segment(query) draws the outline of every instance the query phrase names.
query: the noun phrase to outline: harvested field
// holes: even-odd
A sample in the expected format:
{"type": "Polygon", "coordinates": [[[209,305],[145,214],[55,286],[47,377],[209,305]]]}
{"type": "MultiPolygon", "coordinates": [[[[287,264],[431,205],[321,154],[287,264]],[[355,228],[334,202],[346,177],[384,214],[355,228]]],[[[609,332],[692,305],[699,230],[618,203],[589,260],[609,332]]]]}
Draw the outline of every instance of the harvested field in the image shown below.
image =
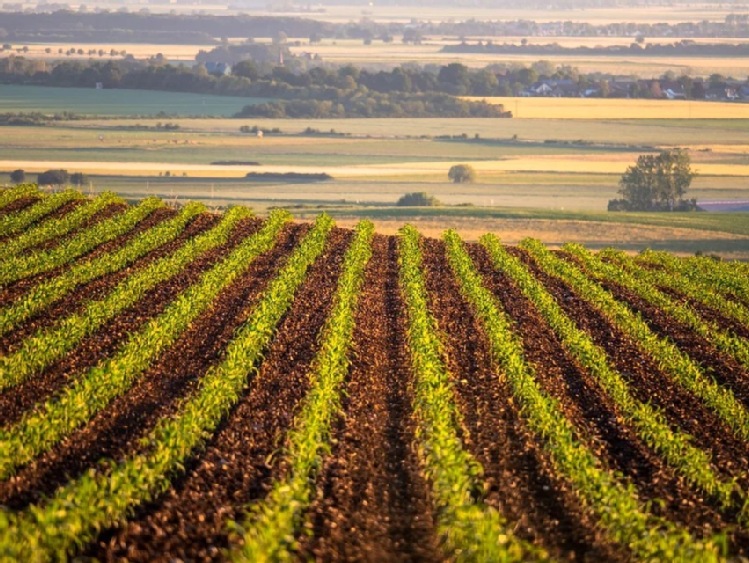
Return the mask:
{"type": "MultiPolygon", "coordinates": [[[[488,235],[467,245],[453,231],[428,239],[409,226],[392,235],[375,234],[367,221],[345,230],[323,214],[312,223],[294,223],[284,210],[260,220],[241,207],[217,216],[193,205],[174,210],[157,204],[118,236],[100,237],[101,226],[137,208],[110,204],[56,236],[66,217],[85,207],[86,202],[67,205],[0,242],[0,273],[31,256],[42,264],[0,287],[0,502],[8,518],[0,519],[0,551],[13,560],[83,558],[151,561],[293,559],[336,561],[535,560],[717,560],[749,556],[745,513],[749,488],[748,316],[745,300],[733,298],[746,287],[745,265],[697,258],[690,270],[704,273],[672,287],[683,259],[671,257],[656,265],[633,277],[629,258],[568,245],[556,252],[529,238],[511,247],[488,235]],[[15,256],[14,236],[36,241],[15,256]]],[[[49,195],[2,192],[8,216],[49,195]]]]}

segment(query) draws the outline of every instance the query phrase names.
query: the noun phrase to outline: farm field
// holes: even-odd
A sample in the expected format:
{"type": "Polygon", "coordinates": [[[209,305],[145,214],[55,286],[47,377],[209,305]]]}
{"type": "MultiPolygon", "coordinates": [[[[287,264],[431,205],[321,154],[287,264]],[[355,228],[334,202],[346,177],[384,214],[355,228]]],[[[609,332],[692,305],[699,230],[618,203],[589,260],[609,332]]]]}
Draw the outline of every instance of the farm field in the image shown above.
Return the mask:
{"type": "Polygon", "coordinates": [[[323,213],[300,223],[282,209],[261,218],[239,205],[219,215],[194,202],[174,208],[152,197],[130,206],[112,192],[89,199],[71,190],[48,194],[24,185],[0,191],[0,505],[0,552],[12,560],[80,558],[146,560],[376,559],[383,560],[718,560],[749,556],[745,513],[749,482],[749,307],[746,264],[653,251],[633,255],[610,249],[596,253],[575,243],[553,250],[534,238],[507,245],[502,230],[467,243],[454,229],[429,238],[411,225],[383,235],[366,219],[346,228],[323,213]]]}

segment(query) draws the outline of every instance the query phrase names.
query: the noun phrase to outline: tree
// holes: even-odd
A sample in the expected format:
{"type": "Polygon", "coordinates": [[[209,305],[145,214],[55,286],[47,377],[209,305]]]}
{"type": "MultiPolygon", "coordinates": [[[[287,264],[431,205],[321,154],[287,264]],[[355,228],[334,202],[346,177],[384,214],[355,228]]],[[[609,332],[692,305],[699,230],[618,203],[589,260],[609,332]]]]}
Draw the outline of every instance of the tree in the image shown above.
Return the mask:
{"type": "Polygon", "coordinates": [[[396,203],[397,206],[438,206],[442,203],[434,197],[429,195],[425,192],[414,192],[412,193],[408,193],[401,197],[396,203]]]}
{"type": "Polygon", "coordinates": [[[451,166],[448,172],[448,178],[454,183],[473,183],[476,178],[475,170],[470,165],[462,164],[451,166]]]}
{"type": "Polygon", "coordinates": [[[70,183],[76,186],[83,186],[88,182],[88,178],[84,174],[80,172],[75,172],[70,177],[70,183]]]}
{"type": "Polygon", "coordinates": [[[25,182],[25,171],[21,169],[17,169],[10,173],[10,179],[12,183],[17,184],[21,184],[25,182]]]}
{"type": "Polygon", "coordinates": [[[689,155],[683,148],[663,151],[656,155],[639,155],[636,165],[629,167],[620,180],[619,192],[622,196],[622,200],[612,200],[609,207],[637,211],[669,211],[693,208],[695,203],[685,202],[683,198],[695,175],[691,168],[689,155]]]}
{"type": "Polygon", "coordinates": [[[60,185],[67,184],[69,177],[67,170],[60,169],[56,170],[48,170],[38,175],[37,183],[40,185],[60,185]]]}

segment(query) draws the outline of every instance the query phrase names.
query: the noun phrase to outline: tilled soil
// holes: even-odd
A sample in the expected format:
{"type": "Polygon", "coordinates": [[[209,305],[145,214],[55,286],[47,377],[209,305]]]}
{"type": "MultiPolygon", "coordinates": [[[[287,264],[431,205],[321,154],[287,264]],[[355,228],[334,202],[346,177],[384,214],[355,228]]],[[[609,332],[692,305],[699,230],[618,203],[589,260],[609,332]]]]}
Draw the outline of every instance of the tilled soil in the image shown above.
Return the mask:
{"type": "MultiPolygon", "coordinates": [[[[68,233],[62,236],[52,239],[33,248],[33,250],[48,250],[64,244],[72,238],[76,236],[81,232],[91,227],[100,222],[110,218],[119,213],[124,212],[127,208],[127,204],[111,203],[87,219],[78,227],[72,230],[68,233]]],[[[28,250],[25,253],[32,251],[28,250]]]]}
{"type": "Polygon", "coordinates": [[[138,259],[129,266],[117,272],[105,275],[88,283],[81,285],[44,310],[28,319],[11,332],[5,335],[0,343],[0,353],[8,353],[18,346],[24,339],[39,330],[49,326],[58,320],[80,311],[87,302],[103,298],[123,280],[153,262],[174,252],[188,241],[215,226],[219,220],[217,216],[209,214],[201,214],[187,225],[184,231],[172,241],[157,248],[138,259]]]}
{"type": "MultiPolygon", "coordinates": [[[[631,391],[638,400],[649,403],[661,410],[673,426],[680,428],[692,436],[694,445],[711,453],[716,466],[721,472],[737,477],[744,488],[748,485],[745,475],[749,468],[749,445],[736,437],[729,428],[696,397],[678,385],[646,354],[616,326],[562,281],[543,272],[526,252],[520,249],[509,249],[512,253],[521,259],[552,294],[563,309],[606,353],[613,367],[629,382],[631,391]]],[[[737,541],[744,542],[740,537],[737,541]]]]}
{"type": "Polygon", "coordinates": [[[324,561],[434,561],[439,560],[427,484],[419,472],[418,458],[412,446],[415,442],[415,431],[412,416],[412,376],[406,337],[405,312],[399,288],[396,239],[377,235],[373,243],[373,252],[357,307],[356,324],[351,351],[352,364],[343,402],[344,415],[340,417],[334,435],[335,445],[318,478],[317,497],[308,514],[307,529],[312,535],[303,537],[300,558],[324,561]]]}
{"type": "Polygon", "coordinates": [[[122,558],[141,561],[218,560],[222,558],[221,550],[228,546],[228,521],[241,518],[247,504],[266,495],[273,479],[280,476],[279,448],[308,387],[308,371],[319,346],[319,334],[330,308],[345,251],[351,239],[351,232],[334,228],[322,257],[313,265],[290,310],[282,321],[276,336],[246,394],[207,445],[206,450],[189,464],[184,475],[175,479],[173,488],[156,502],[141,508],[123,528],[105,531],[88,553],[106,561],[122,558]]]}
{"type": "Polygon", "coordinates": [[[49,494],[56,486],[79,474],[102,458],[117,459],[140,447],[136,441],[155,425],[156,421],[173,414],[177,405],[177,399],[190,393],[210,365],[216,363],[237,328],[244,319],[249,305],[255,302],[277,270],[298,242],[306,227],[286,227],[274,249],[260,256],[239,279],[219,294],[211,308],[192,324],[188,330],[151,366],[128,392],[116,399],[87,425],[70,439],[40,458],[10,482],[10,487],[0,486],[0,502],[17,509],[39,500],[39,495],[49,494]]]}
{"type": "Polygon", "coordinates": [[[530,300],[526,298],[509,277],[496,271],[485,249],[478,245],[470,245],[469,250],[474,262],[482,273],[487,287],[498,297],[504,309],[513,320],[515,332],[522,338],[525,357],[535,369],[535,375],[545,392],[557,399],[565,417],[580,431],[578,437],[611,469],[619,472],[637,486],[639,497],[645,502],[659,499],[665,503],[653,503],[653,513],[681,523],[698,535],[706,530],[723,528],[726,524],[715,509],[705,504],[700,495],[692,491],[672,469],[639,438],[635,429],[593,377],[566,353],[560,341],[530,300]]]}
{"type": "MultiPolygon", "coordinates": [[[[56,209],[46,215],[42,216],[27,228],[31,228],[39,223],[60,218],[71,212],[84,203],[84,200],[73,200],[65,203],[56,209]]],[[[5,235],[0,237],[0,243],[4,242],[15,235],[5,235]]]]}
{"type": "Polygon", "coordinates": [[[78,263],[89,260],[122,247],[139,234],[150,229],[174,216],[177,212],[168,208],[161,208],[155,210],[137,224],[134,228],[112,240],[95,247],[92,251],[66,264],[43,273],[33,275],[19,280],[0,289],[0,302],[17,299],[32,287],[43,281],[54,277],[63,271],[78,263]]]}
{"type": "Polygon", "coordinates": [[[466,447],[484,467],[487,492],[485,501],[500,510],[516,533],[529,541],[543,545],[556,558],[616,561],[629,559],[625,547],[610,543],[589,513],[580,504],[574,491],[567,482],[560,478],[542,449],[539,439],[529,431],[522,419],[508,383],[493,365],[488,342],[482,327],[464,298],[446,260],[444,243],[426,238],[423,242],[424,263],[431,308],[442,331],[449,368],[454,377],[454,389],[467,431],[463,437],[466,447]]]}
{"type": "Polygon", "coordinates": [[[31,206],[35,203],[39,201],[39,198],[33,197],[21,197],[23,198],[18,198],[4,206],[0,210],[0,217],[19,211],[31,206]]]}
{"type": "Polygon", "coordinates": [[[162,313],[174,298],[198,280],[202,274],[226,256],[245,238],[258,230],[261,223],[256,219],[248,219],[238,224],[227,243],[206,253],[193,262],[171,279],[148,292],[140,301],[122,312],[95,332],[82,340],[77,347],[41,372],[18,386],[0,393],[0,424],[7,425],[19,419],[23,412],[42,402],[62,388],[68,381],[113,353],[131,333],[135,332],[150,319],[162,313]]]}

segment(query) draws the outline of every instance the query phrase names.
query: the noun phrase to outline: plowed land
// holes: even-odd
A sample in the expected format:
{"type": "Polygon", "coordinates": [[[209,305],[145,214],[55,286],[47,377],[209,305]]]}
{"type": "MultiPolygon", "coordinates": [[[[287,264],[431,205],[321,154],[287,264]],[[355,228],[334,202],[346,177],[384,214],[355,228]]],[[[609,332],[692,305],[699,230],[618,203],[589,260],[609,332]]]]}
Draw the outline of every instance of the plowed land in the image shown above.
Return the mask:
{"type": "MultiPolygon", "coordinates": [[[[746,264],[703,261],[711,275],[698,292],[663,291],[664,299],[688,310],[733,344],[722,348],[621,283],[595,279],[580,261],[563,252],[540,251],[532,243],[503,248],[503,259],[488,242],[451,244],[450,239],[419,238],[417,255],[426,309],[415,314],[404,286],[405,230],[395,236],[373,235],[364,224],[353,230],[337,228],[323,215],[313,224],[295,223],[282,211],[260,220],[244,212],[224,238],[186,259],[136,296],[131,305],[96,320],[85,316],[126,284],[217,232],[228,216],[204,212],[193,217],[175,237],[129,264],[69,290],[32,315],[6,327],[0,339],[0,559],[41,561],[80,557],[108,561],[217,561],[254,558],[335,561],[490,560],[498,550],[509,560],[627,561],[651,558],[709,560],[749,557],[749,331],[746,289],[746,264]],[[516,369],[528,374],[556,420],[568,425],[569,435],[557,441],[553,424],[541,429],[533,405],[515,379],[516,369]],[[341,340],[331,319],[354,280],[355,248],[368,248],[354,301],[349,296],[351,330],[341,340]],[[433,436],[424,401],[442,391],[454,437],[433,436]],[[238,391],[214,410],[227,390],[215,378],[254,342],[261,348],[241,365],[238,391]],[[425,366],[411,336],[418,330],[431,331],[439,353],[425,366]],[[629,320],[582,287],[579,276],[642,322],[636,337],[629,320]],[[315,393],[330,393],[331,418],[305,408],[315,393]],[[300,469],[288,453],[306,441],[314,445],[310,465],[300,469]],[[729,315],[706,304],[699,292],[721,295],[736,305],[729,315]],[[584,480],[563,459],[585,455],[594,468],[584,480]],[[423,388],[424,369],[445,370],[445,387],[423,388]],[[635,513],[649,536],[644,545],[626,538],[635,513]],[[207,304],[184,302],[201,283],[213,292],[207,304]],[[441,487],[448,482],[465,483],[465,493],[446,502],[441,487]],[[326,370],[344,369],[341,385],[324,388],[326,370]],[[289,498],[289,510],[263,513],[271,498],[289,498]],[[290,301],[274,317],[265,310],[282,304],[273,292],[292,291],[290,301]],[[76,318],[91,324],[85,332],[58,330],[76,318]],[[679,365],[657,351],[667,345],[679,351],[679,365]],[[690,384],[689,377],[710,383],[713,396],[690,384]],[[487,321],[489,313],[506,320],[508,333],[487,321]],[[475,276],[470,278],[456,266],[459,253],[475,276]],[[468,284],[485,291],[481,306],[468,284]],[[511,357],[499,352],[510,341],[515,347],[511,357]],[[295,286],[286,274],[293,270],[301,277],[295,286]],[[423,313],[427,329],[414,325],[423,313]]],[[[48,271],[0,287],[0,319],[11,319],[33,288],[48,285],[78,264],[115,253],[135,237],[156,228],[179,212],[164,206],[122,235],[48,271]]],[[[23,251],[24,257],[64,248],[120,208],[112,207],[64,236],[43,231],[80,205],[65,205],[0,243],[36,229],[38,244],[23,251]]],[[[20,191],[0,208],[0,217],[12,217],[48,195],[20,191]]],[[[3,257],[0,270],[13,262],[3,257]]]]}

